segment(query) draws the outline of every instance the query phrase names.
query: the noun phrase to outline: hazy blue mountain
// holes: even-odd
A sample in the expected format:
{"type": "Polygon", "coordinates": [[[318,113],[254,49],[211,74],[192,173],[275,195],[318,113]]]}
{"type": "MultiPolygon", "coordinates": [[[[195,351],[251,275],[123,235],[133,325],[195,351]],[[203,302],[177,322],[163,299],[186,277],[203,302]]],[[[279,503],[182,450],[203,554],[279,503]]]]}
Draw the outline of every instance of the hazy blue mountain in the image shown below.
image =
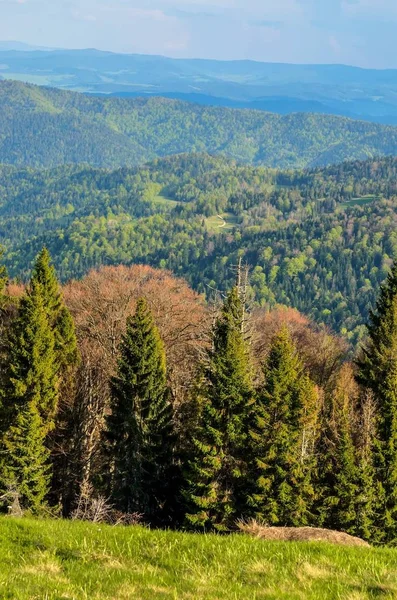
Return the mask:
{"type": "Polygon", "coordinates": [[[157,95],[174,97],[202,104],[268,110],[282,114],[293,112],[310,112],[341,115],[392,124],[397,123],[397,70],[384,70],[364,69],[340,65],[298,65],[263,63],[252,61],[225,61],[190,59],[173,59],[160,56],[118,54],[91,49],[85,50],[64,50],[42,51],[36,49],[23,51],[24,47],[14,43],[5,42],[6,46],[0,46],[0,78],[13,79],[72,90],[121,96],[132,95],[157,95]]]}

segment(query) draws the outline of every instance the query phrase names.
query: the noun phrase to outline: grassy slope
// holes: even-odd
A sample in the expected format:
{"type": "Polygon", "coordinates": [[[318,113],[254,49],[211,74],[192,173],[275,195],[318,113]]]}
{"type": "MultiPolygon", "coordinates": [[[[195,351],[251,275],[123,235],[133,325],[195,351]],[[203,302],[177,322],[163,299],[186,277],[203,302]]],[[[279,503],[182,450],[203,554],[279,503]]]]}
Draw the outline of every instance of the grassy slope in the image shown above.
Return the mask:
{"type": "Polygon", "coordinates": [[[19,520],[2,518],[0,522],[0,598],[20,600],[31,599],[108,599],[121,600],[127,598],[151,600],[169,598],[225,600],[240,599],[333,599],[356,600],[370,598],[397,598],[397,550],[335,547],[323,544],[288,544],[260,541],[240,535],[227,537],[193,535],[169,532],[151,532],[142,528],[109,527],[76,522],[19,520]]]}

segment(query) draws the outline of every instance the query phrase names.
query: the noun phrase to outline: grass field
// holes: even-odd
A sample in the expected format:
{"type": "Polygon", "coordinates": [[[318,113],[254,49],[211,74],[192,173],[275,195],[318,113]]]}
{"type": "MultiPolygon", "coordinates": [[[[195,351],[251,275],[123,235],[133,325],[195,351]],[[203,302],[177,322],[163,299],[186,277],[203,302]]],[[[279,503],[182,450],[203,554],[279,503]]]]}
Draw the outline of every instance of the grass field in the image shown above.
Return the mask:
{"type": "Polygon", "coordinates": [[[164,206],[171,208],[169,209],[173,208],[179,204],[179,202],[160,194],[152,198],[152,202],[164,206]]]}
{"type": "Polygon", "coordinates": [[[362,197],[354,198],[341,204],[342,208],[346,208],[354,206],[363,206],[371,203],[376,200],[378,200],[381,198],[378,196],[372,195],[368,195],[362,197]]]}
{"type": "Polygon", "coordinates": [[[205,220],[206,226],[208,230],[213,233],[220,233],[228,229],[232,229],[238,225],[238,221],[236,216],[231,213],[224,213],[220,215],[215,215],[210,217],[205,220]]]}
{"type": "Polygon", "coordinates": [[[115,527],[67,521],[39,521],[2,517],[0,521],[0,598],[18,600],[36,599],[57,600],[65,599],[74,600],[132,599],[137,600],[177,599],[206,600],[272,599],[349,600],[397,598],[397,549],[348,548],[319,543],[295,543],[265,542],[240,534],[228,537],[196,535],[168,532],[150,531],[140,527],[115,527]]]}

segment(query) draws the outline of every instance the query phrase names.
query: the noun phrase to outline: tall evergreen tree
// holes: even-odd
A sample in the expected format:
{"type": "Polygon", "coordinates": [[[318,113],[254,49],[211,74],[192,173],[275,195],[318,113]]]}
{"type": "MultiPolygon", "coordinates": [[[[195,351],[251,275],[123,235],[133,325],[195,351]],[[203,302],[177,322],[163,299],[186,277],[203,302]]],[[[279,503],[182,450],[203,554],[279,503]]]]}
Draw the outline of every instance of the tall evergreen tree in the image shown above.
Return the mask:
{"type": "Polygon", "coordinates": [[[356,437],[357,468],[358,472],[357,524],[357,530],[356,535],[372,542],[381,541],[383,536],[376,520],[378,503],[377,491],[376,472],[374,466],[374,443],[376,432],[376,417],[377,409],[372,392],[368,390],[360,398],[359,416],[356,437]]]}
{"type": "Polygon", "coordinates": [[[43,428],[42,419],[33,400],[22,407],[17,414],[16,421],[6,433],[4,441],[4,446],[7,456],[5,463],[6,467],[3,476],[5,483],[17,490],[20,504],[22,509],[28,509],[33,512],[39,512],[42,507],[49,492],[50,477],[49,452],[45,445],[45,432],[43,428]]]}
{"type": "Polygon", "coordinates": [[[252,508],[256,517],[270,525],[299,526],[307,525],[310,521],[314,494],[313,479],[315,467],[315,458],[314,447],[318,430],[319,399],[315,386],[306,374],[286,327],[284,327],[273,339],[268,357],[264,366],[264,384],[258,395],[256,406],[255,424],[251,431],[253,493],[251,499],[252,508]]]}
{"type": "Polygon", "coordinates": [[[47,446],[50,450],[53,476],[52,481],[52,501],[58,503],[61,499],[64,505],[65,498],[70,496],[71,480],[64,475],[70,471],[69,461],[71,458],[64,441],[72,436],[72,413],[69,407],[73,406],[75,393],[74,380],[75,368],[78,362],[78,355],[77,342],[73,319],[63,300],[56,274],[48,249],[43,248],[37,257],[33,270],[31,280],[31,285],[40,284],[44,297],[48,320],[54,335],[54,347],[59,383],[59,389],[57,405],[54,415],[55,420],[53,430],[46,442],[47,446]]]}
{"type": "Polygon", "coordinates": [[[193,450],[186,474],[186,488],[184,494],[187,505],[186,519],[188,526],[199,529],[225,531],[234,527],[237,519],[243,516],[246,503],[245,487],[247,472],[247,420],[250,413],[253,395],[248,347],[243,333],[244,319],[244,305],[239,295],[239,289],[234,287],[225,301],[220,317],[216,321],[213,332],[213,345],[204,373],[201,395],[201,416],[199,425],[193,439],[193,450]]]}
{"type": "Polygon", "coordinates": [[[10,359],[8,373],[8,384],[5,398],[3,414],[5,434],[2,441],[3,458],[0,478],[3,486],[8,483],[16,481],[26,508],[37,509],[40,502],[42,502],[48,491],[49,468],[47,464],[48,454],[44,444],[47,435],[54,428],[59,392],[58,366],[55,351],[55,335],[49,320],[43,288],[37,281],[32,281],[21,299],[19,313],[14,325],[10,341],[10,359]]]}
{"type": "Polygon", "coordinates": [[[51,258],[47,248],[44,247],[37,257],[33,270],[31,280],[32,285],[36,282],[41,285],[46,301],[46,307],[55,336],[55,349],[59,366],[61,374],[68,367],[75,365],[78,359],[77,342],[75,333],[73,320],[68,310],[63,301],[54,267],[51,262],[51,258]]]}
{"type": "Polygon", "coordinates": [[[383,533],[383,541],[392,542],[397,541],[397,261],[393,266],[385,283],[381,288],[375,311],[371,311],[368,329],[368,339],[358,362],[358,381],[366,388],[372,391],[377,404],[376,432],[374,443],[374,464],[376,471],[378,508],[376,518],[377,526],[383,533]]]}
{"type": "Polygon", "coordinates": [[[325,405],[323,413],[321,439],[319,445],[320,462],[319,467],[319,487],[321,491],[319,501],[320,525],[346,532],[353,535],[357,535],[360,529],[359,520],[359,494],[360,490],[359,479],[358,457],[356,451],[354,436],[354,429],[355,425],[354,414],[358,407],[356,390],[352,388],[351,382],[350,367],[346,364],[339,374],[335,387],[325,405]]]}
{"type": "Polygon", "coordinates": [[[20,407],[26,407],[29,403],[33,402],[42,420],[42,426],[47,433],[53,429],[58,401],[58,364],[55,349],[55,333],[49,321],[44,290],[41,284],[36,281],[32,281],[21,300],[19,311],[11,336],[10,351],[8,403],[10,417],[12,422],[20,407]]]}
{"type": "Polygon", "coordinates": [[[145,300],[141,298],[137,304],[135,315],[128,318],[126,331],[121,343],[118,371],[111,384],[111,413],[107,421],[107,432],[113,464],[112,500],[121,511],[143,513],[146,520],[156,525],[165,521],[169,508],[172,462],[173,458],[172,411],[166,379],[166,360],[164,347],[158,330],[145,300]]]}

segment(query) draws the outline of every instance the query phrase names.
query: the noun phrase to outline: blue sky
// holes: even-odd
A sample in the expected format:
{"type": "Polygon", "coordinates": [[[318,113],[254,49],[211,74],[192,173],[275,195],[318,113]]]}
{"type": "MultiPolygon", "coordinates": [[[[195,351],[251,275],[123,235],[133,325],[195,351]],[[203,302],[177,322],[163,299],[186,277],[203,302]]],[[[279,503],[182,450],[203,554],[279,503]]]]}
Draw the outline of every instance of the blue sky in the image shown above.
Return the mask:
{"type": "Polygon", "coordinates": [[[167,55],[177,57],[196,57],[226,59],[252,59],[264,61],[314,63],[340,63],[379,68],[397,67],[397,0],[0,0],[0,40],[16,40],[42,46],[77,48],[92,47],[120,52],[134,52],[167,55]]]}

